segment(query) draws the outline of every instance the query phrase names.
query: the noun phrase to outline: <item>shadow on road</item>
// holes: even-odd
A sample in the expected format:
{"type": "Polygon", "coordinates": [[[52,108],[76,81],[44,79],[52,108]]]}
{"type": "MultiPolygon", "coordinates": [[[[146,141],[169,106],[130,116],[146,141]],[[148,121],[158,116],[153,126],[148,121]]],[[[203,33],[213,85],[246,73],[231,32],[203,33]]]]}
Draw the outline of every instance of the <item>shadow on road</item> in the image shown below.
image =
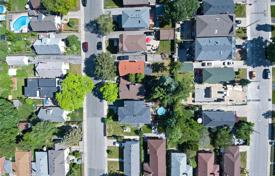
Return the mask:
{"type": "Polygon", "coordinates": [[[87,31],[98,35],[98,37],[102,37],[104,35],[100,32],[98,22],[97,24],[96,20],[90,20],[90,22],[86,23],[85,26],[85,31],[87,31]]]}
{"type": "Polygon", "coordinates": [[[268,24],[259,25],[259,23],[256,27],[256,30],[260,31],[271,32],[272,30],[272,25],[268,24]]]}
{"type": "Polygon", "coordinates": [[[96,56],[95,55],[91,55],[90,57],[85,59],[85,64],[84,71],[86,75],[90,77],[94,77],[94,61],[96,56]]]}

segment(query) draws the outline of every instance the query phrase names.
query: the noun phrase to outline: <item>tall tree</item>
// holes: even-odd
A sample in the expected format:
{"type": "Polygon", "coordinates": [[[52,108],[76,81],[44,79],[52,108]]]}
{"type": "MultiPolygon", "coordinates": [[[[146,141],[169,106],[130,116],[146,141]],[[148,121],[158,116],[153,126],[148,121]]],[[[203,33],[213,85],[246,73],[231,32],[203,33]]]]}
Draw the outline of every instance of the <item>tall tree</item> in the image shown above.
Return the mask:
{"type": "Polygon", "coordinates": [[[76,2],[78,1],[74,0],[43,0],[42,3],[45,8],[50,12],[55,13],[62,15],[67,15],[69,11],[75,7],[76,7],[76,2]]]}
{"type": "Polygon", "coordinates": [[[56,94],[56,98],[59,104],[63,109],[71,111],[78,109],[82,107],[84,98],[87,93],[91,92],[94,87],[94,83],[93,82],[89,77],[85,76],[77,75],[78,74],[69,73],[63,81],[61,86],[62,90],[56,94]]]}
{"type": "Polygon", "coordinates": [[[198,0],[172,0],[174,1],[169,1],[168,3],[164,5],[164,12],[166,19],[170,19],[175,22],[177,22],[185,20],[193,16],[196,12],[199,7],[199,3],[198,0]]]}
{"type": "Polygon", "coordinates": [[[216,132],[214,133],[214,137],[212,138],[213,142],[215,148],[219,149],[224,148],[226,148],[232,144],[232,134],[229,132],[231,132],[230,128],[226,127],[220,127],[222,128],[218,128],[216,132]]]}
{"type": "Polygon", "coordinates": [[[94,72],[95,76],[97,79],[108,80],[114,80],[114,79],[116,75],[116,68],[114,64],[114,57],[110,54],[112,53],[107,52],[103,52],[103,53],[98,54],[95,60],[95,67],[94,72]]]}
{"type": "Polygon", "coordinates": [[[244,140],[248,142],[249,144],[250,139],[250,135],[251,135],[253,131],[254,123],[250,122],[248,122],[240,120],[240,121],[235,124],[234,129],[235,129],[235,133],[236,137],[244,140]]]}
{"type": "Polygon", "coordinates": [[[104,99],[110,103],[114,102],[118,97],[118,85],[115,83],[111,83],[108,82],[104,83],[102,87],[101,86],[99,90],[100,92],[103,96],[103,100],[104,99]]]}
{"type": "Polygon", "coordinates": [[[97,19],[97,21],[96,19],[98,25],[99,31],[102,35],[106,35],[113,31],[113,20],[111,14],[102,14],[104,15],[100,15],[97,19]]]}
{"type": "Polygon", "coordinates": [[[69,147],[74,146],[80,145],[79,144],[80,140],[81,142],[82,136],[82,129],[80,128],[74,128],[66,135],[65,136],[62,142],[65,145],[69,147]]]}

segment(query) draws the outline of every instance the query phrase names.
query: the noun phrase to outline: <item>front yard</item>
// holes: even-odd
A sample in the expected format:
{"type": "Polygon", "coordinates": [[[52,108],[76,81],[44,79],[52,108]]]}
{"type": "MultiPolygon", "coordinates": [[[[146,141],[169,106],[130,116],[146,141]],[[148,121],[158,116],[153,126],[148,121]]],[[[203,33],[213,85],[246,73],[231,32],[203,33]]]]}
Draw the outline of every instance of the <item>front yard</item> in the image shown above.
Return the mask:
{"type": "Polygon", "coordinates": [[[70,120],[71,121],[81,122],[83,119],[83,108],[79,108],[81,109],[75,110],[71,113],[69,114],[70,120]]]}
{"type": "Polygon", "coordinates": [[[75,18],[70,18],[68,24],[67,22],[64,26],[64,32],[78,32],[79,30],[79,19],[75,18]]]}
{"type": "Polygon", "coordinates": [[[242,68],[240,69],[236,72],[236,74],[235,79],[238,80],[243,79],[247,79],[247,69],[246,68],[242,68]]]}
{"type": "Polygon", "coordinates": [[[272,90],[272,104],[275,104],[275,90],[272,90]]]}
{"type": "Polygon", "coordinates": [[[236,4],[235,7],[235,13],[236,17],[246,17],[246,8],[245,4],[236,4]]]}
{"type": "Polygon", "coordinates": [[[121,151],[120,153],[120,148],[115,146],[109,146],[107,150],[108,156],[108,158],[118,158],[116,159],[121,158],[122,158],[121,154],[123,153],[121,151]]]}
{"type": "Polygon", "coordinates": [[[119,175],[123,175],[123,162],[115,161],[108,161],[108,172],[109,174],[113,174],[119,176],[119,175]]]}
{"type": "Polygon", "coordinates": [[[72,73],[81,75],[82,73],[82,69],[81,64],[70,64],[69,67],[71,68],[68,70],[72,73]]]}
{"type": "Polygon", "coordinates": [[[272,5],[271,8],[271,17],[275,17],[275,5],[272,5]]]}
{"type": "Polygon", "coordinates": [[[104,0],[104,8],[108,9],[109,8],[118,8],[123,7],[123,3],[122,0],[104,0]]]}

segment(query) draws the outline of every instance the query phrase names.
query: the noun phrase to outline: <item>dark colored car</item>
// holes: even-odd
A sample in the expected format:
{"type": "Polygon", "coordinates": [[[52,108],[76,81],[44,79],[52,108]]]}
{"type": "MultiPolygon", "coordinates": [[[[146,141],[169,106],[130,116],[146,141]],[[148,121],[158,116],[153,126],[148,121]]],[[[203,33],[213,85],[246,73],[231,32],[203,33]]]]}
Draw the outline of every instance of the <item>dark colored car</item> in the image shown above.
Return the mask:
{"type": "Polygon", "coordinates": [[[97,50],[102,50],[102,42],[97,42],[97,50]]]}
{"type": "Polygon", "coordinates": [[[236,24],[241,24],[241,20],[235,20],[236,24]]]}
{"type": "Polygon", "coordinates": [[[266,79],[270,79],[271,78],[271,74],[269,69],[264,69],[263,72],[263,78],[266,79]]]}
{"type": "Polygon", "coordinates": [[[129,56],[127,55],[123,55],[125,56],[117,56],[117,60],[128,60],[129,58],[129,56]]]}
{"type": "Polygon", "coordinates": [[[82,0],[82,4],[85,8],[87,4],[87,0],[82,0]]]}
{"type": "Polygon", "coordinates": [[[82,44],[82,48],[84,52],[87,52],[88,50],[88,42],[83,42],[82,44]]]}

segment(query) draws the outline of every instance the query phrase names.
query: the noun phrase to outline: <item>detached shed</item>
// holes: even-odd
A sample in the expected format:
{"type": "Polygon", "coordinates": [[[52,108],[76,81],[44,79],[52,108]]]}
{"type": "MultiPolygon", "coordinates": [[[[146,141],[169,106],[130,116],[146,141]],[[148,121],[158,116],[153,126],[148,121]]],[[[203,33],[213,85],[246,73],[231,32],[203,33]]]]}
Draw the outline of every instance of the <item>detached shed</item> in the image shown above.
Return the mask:
{"type": "Polygon", "coordinates": [[[10,66],[23,66],[28,65],[28,57],[24,56],[7,56],[6,59],[7,64],[10,66]]]}

